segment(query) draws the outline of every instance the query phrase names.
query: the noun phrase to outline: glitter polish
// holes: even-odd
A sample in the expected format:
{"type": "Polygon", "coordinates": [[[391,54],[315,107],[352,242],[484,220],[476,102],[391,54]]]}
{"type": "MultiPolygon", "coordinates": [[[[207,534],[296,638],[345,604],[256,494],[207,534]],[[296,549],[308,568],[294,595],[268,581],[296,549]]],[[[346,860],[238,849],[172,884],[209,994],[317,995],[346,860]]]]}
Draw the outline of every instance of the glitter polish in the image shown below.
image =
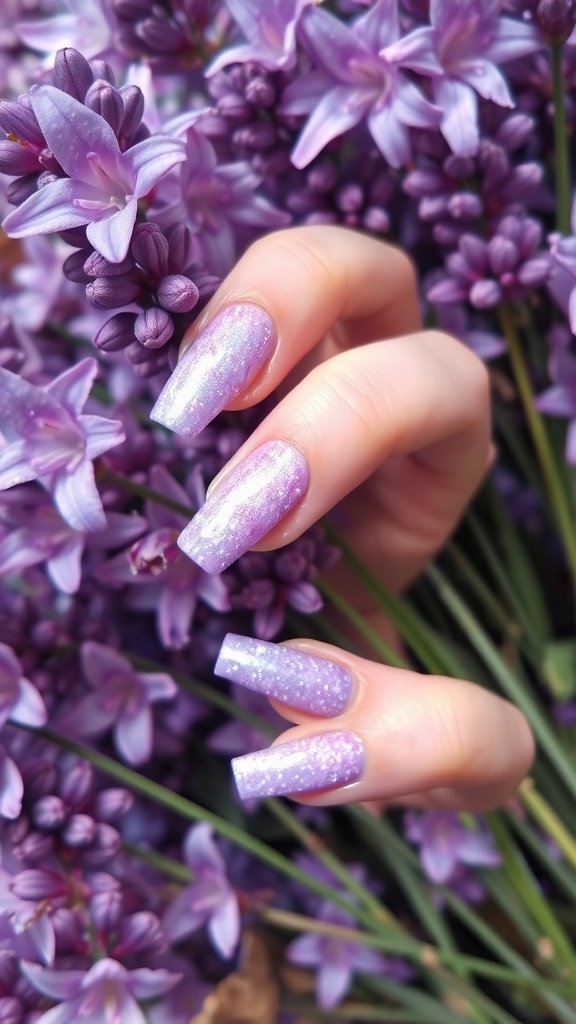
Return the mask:
{"type": "Polygon", "coordinates": [[[229,632],[224,638],[214,670],[216,675],[312,714],[329,717],[341,714],[348,703],[353,687],[353,676],[344,666],[293,647],[276,644],[229,632]]]}
{"type": "Polygon", "coordinates": [[[285,742],[279,742],[266,749],[234,758],[231,764],[240,798],[244,800],[338,788],[358,780],[364,771],[364,749],[360,738],[352,732],[334,731],[285,742]]]}
{"type": "Polygon", "coordinates": [[[188,438],[194,438],[228,404],[237,397],[254,378],[272,354],[276,343],[276,332],[272,319],[266,311],[258,306],[246,303],[227,306],[204,328],[183,355],[159,396],[150,414],[151,419],[188,438]]]}
{"type": "Polygon", "coordinates": [[[178,538],[178,544],[184,553],[209,574],[219,574],[267,534],[305,494],[308,485],[309,473],[307,460],[297,448],[283,441],[275,440],[261,445],[224,475],[208,496],[205,503],[178,538]]]}

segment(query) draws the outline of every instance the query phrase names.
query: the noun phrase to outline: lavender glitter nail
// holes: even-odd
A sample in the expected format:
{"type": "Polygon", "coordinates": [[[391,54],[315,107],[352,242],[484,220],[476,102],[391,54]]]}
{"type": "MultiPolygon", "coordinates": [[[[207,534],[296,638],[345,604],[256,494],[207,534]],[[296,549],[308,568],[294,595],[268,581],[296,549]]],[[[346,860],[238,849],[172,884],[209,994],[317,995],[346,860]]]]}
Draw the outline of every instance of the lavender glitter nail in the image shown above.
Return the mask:
{"type": "Polygon", "coordinates": [[[325,733],[301,739],[276,744],[266,749],[232,759],[232,767],[238,791],[242,800],[336,788],[358,780],[362,775],[364,767],[364,753],[362,741],[353,733],[341,731],[325,733]]]}
{"type": "Polygon", "coordinates": [[[339,664],[292,647],[272,643],[231,633],[225,636],[214,670],[216,675],[253,690],[275,698],[289,705],[320,716],[331,717],[343,712],[349,700],[353,685],[353,678],[349,671],[339,664]]]}
{"type": "Polygon", "coordinates": [[[273,351],[276,341],[276,333],[272,319],[264,309],[252,304],[238,304],[227,307],[206,326],[185,353],[159,396],[150,414],[151,418],[183,436],[193,438],[230,402],[237,397],[257,374],[273,351]]]}
{"type": "Polygon", "coordinates": [[[307,461],[300,451],[286,442],[277,440],[262,445],[229,471],[209,495],[206,502],[178,538],[178,543],[183,552],[210,574],[220,573],[267,534],[305,494],[308,484],[309,474],[307,461]]]}

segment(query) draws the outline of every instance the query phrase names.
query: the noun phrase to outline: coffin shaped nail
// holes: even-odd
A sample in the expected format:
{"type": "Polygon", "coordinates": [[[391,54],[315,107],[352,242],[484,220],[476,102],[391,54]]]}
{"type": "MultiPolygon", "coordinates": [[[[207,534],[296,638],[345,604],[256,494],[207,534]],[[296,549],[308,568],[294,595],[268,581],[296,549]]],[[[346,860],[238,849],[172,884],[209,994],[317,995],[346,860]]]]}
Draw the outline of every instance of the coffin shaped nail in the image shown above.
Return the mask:
{"type": "Polygon", "coordinates": [[[296,794],[340,787],[358,780],[364,771],[364,749],[360,738],[352,732],[334,731],[285,742],[280,742],[266,749],[232,759],[232,767],[238,791],[242,800],[290,794],[296,794]]]}
{"type": "Polygon", "coordinates": [[[349,701],[353,686],[353,677],[347,669],[336,663],[290,646],[276,644],[240,635],[230,633],[225,636],[214,670],[216,675],[312,714],[329,717],[341,714],[349,701]]]}
{"type": "Polygon", "coordinates": [[[150,414],[151,418],[185,437],[195,437],[228,404],[242,392],[262,368],[271,355],[276,343],[276,333],[272,319],[264,309],[252,304],[235,304],[225,308],[204,328],[182,357],[158,398],[150,414]]]}
{"type": "Polygon", "coordinates": [[[299,450],[284,441],[274,440],[260,446],[230,470],[210,493],[205,503],[178,538],[178,544],[188,556],[210,574],[217,574],[225,569],[267,534],[305,494],[308,484],[309,474],[307,460],[299,450]]]}

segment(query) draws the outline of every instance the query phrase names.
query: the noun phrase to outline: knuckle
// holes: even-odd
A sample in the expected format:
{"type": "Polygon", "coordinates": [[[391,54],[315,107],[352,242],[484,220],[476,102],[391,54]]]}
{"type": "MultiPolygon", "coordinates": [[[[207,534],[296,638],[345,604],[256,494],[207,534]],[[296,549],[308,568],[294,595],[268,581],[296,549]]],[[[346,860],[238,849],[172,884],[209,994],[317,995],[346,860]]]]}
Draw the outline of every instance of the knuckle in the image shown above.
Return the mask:
{"type": "Polygon", "coordinates": [[[341,287],[336,266],[332,263],[324,246],[319,245],[312,234],[301,228],[296,228],[279,231],[257,240],[251,246],[249,252],[258,259],[277,268],[280,281],[285,281],[288,287],[294,287],[294,282],[303,281],[313,288],[341,287]]]}
{"type": "Polygon", "coordinates": [[[392,403],[389,395],[377,389],[369,374],[356,368],[354,374],[342,370],[338,372],[323,368],[321,388],[325,391],[332,415],[338,415],[346,425],[350,427],[350,421],[357,423],[363,433],[373,434],[375,428],[384,420],[393,421],[392,403]]]}

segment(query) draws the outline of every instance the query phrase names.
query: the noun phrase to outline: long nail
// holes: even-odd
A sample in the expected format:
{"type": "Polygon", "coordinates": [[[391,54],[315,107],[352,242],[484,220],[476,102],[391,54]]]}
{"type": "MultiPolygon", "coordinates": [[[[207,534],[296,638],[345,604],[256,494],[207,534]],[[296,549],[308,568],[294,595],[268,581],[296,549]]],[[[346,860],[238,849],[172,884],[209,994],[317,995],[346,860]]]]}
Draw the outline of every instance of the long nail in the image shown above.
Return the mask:
{"type": "Polygon", "coordinates": [[[239,795],[243,800],[337,788],[358,780],[364,771],[364,749],[360,738],[351,732],[330,732],[291,741],[277,743],[268,748],[232,759],[232,767],[239,795]]]}
{"type": "Polygon", "coordinates": [[[225,308],[205,327],[182,357],[158,398],[150,414],[151,418],[183,436],[193,438],[228,404],[237,397],[254,378],[270,356],[276,343],[276,333],[272,319],[263,308],[251,304],[235,304],[225,308]]]}
{"type": "Polygon", "coordinates": [[[178,538],[178,544],[188,556],[210,574],[216,574],[224,570],[268,533],[305,494],[308,484],[309,474],[307,461],[301,452],[293,446],[283,441],[275,440],[261,445],[228,472],[209,495],[205,503],[178,538]]]}
{"type": "Polygon", "coordinates": [[[225,637],[214,670],[216,675],[276,699],[291,706],[319,716],[332,717],[342,713],[349,701],[353,686],[353,677],[347,669],[336,663],[289,646],[275,644],[245,636],[228,633],[225,637]]]}

